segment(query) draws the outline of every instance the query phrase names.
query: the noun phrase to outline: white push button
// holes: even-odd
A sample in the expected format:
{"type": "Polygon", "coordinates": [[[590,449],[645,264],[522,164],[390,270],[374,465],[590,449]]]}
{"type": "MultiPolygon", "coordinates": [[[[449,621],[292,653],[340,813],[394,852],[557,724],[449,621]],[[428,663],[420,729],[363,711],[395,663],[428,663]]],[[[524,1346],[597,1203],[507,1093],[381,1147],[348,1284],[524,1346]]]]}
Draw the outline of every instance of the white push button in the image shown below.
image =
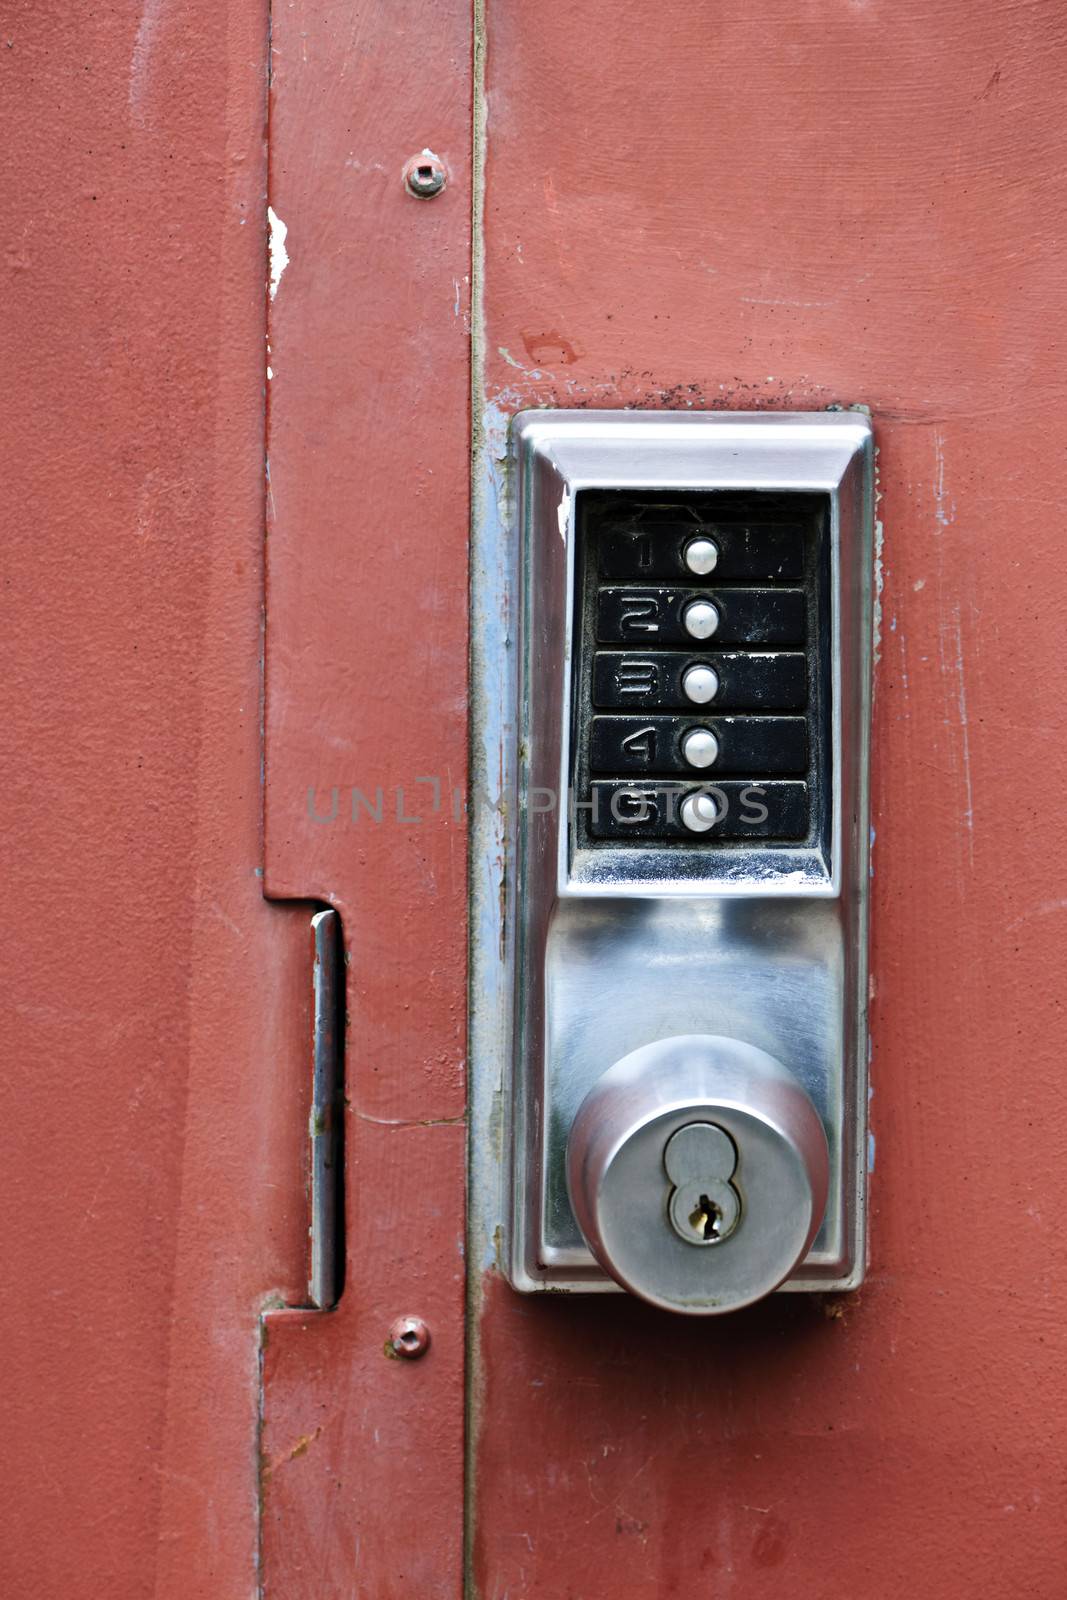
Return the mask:
{"type": "Polygon", "coordinates": [[[705,665],[695,665],[687,669],[683,674],[682,683],[683,692],[690,701],[697,704],[705,704],[711,701],[718,691],[719,683],[718,675],[712,667],[705,665]]]}
{"type": "Polygon", "coordinates": [[[717,606],[708,601],[695,601],[686,606],[683,615],[683,623],[688,634],[693,638],[702,640],[711,637],[715,632],[720,622],[720,614],[717,606]]]}
{"type": "Polygon", "coordinates": [[[702,833],[711,829],[719,818],[719,808],[715,798],[707,793],[697,793],[685,797],[680,808],[680,816],[685,827],[691,832],[702,833]]]}
{"type": "Polygon", "coordinates": [[[684,562],[689,571],[697,575],[706,576],[714,570],[718,559],[718,546],[709,538],[695,538],[686,545],[684,552],[684,562]]]}
{"type": "Polygon", "coordinates": [[[689,765],[702,769],[713,765],[719,754],[719,743],[714,733],[705,728],[695,728],[686,733],[682,742],[682,751],[684,758],[689,765]]]}

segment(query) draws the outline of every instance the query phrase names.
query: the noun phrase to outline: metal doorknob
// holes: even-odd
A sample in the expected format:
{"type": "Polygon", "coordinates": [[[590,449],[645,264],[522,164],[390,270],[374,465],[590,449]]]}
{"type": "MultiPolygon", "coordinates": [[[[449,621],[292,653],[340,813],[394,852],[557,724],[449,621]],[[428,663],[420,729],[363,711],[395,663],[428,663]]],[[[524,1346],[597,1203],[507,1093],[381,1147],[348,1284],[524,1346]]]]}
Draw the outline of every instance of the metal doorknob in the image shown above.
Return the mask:
{"type": "Polygon", "coordinates": [[[778,1059],[743,1041],[715,1035],[685,1035],[657,1041],[620,1058],[594,1085],[577,1111],[567,1146],[567,1177],[572,1206],[586,1240],[603,1267],[623,1287],[656,1306],[691,1314],[716,1314],[746,1306],[778,1288],[806,1255],[822,1221],[827,1199],[829,1162],[826,1136],[817,1111],[798,1079],[778,1059]]]}

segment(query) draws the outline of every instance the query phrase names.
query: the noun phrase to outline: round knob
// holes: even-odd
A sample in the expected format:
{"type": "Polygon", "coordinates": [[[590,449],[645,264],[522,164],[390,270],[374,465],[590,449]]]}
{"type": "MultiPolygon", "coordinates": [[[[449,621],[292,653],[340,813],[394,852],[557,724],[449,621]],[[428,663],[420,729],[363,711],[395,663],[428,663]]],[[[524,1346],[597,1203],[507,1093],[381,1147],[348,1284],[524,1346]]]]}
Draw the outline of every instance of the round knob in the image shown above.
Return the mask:
{"type": "Polygon", "coordinates": [[[693,703],[705,704],[711,701],[718,691],[719,683],[718,676],[714,669],[706,665],[693,665],[686,669],[682,677],[682,688],[687,698],[693,703]]]}
{"type": "Polygon", "coordinates": [[[567,1177],[572,1206],[588,1245],[604,1269],[623,1287],[654,1305],[690,1314],[716,1314],[748,1305],[773,1291],[795,1270],[809,1250],[823,1218],[828,1193],[829,1151],[819,1114],[796,1077],[775,1057],[743,1041],[714,1035],[684,1035],[647,1045],[618,1060],[593,1086],[577,1112],[567,1144],[567,1177]]]}

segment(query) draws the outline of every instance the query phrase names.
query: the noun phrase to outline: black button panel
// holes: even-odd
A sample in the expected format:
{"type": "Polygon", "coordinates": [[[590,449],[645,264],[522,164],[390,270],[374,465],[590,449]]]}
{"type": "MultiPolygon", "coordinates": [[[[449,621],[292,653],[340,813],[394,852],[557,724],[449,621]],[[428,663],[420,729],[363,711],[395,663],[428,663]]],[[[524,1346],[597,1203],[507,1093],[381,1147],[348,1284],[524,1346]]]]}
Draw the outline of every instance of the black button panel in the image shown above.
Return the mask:
{"type": "Polygon", "coordinates": [[[572,770],[576,843],[589,846],[657,843],[697,850],[813,844],[827,837],[830,785],[829,500],[820,494],[680,491],[669,497],[634,492],[587,490],[578,495],[572,770]]]}

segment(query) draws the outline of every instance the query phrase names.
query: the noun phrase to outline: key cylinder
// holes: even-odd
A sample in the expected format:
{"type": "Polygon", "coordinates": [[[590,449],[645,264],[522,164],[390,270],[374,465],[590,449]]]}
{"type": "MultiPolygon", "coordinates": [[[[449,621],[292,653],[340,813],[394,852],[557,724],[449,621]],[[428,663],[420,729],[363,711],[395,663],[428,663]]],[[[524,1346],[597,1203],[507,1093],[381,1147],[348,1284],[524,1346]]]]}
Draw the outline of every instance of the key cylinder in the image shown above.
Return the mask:
{"type": "Polygon", "coordinates": [[[740,1194],[731,1182],[738,1160],[736,1146],[724,1129],[713,1124],[693,1122],[671,1135],[664,1153],[664,1166],[674,1186],[669,1200],[668,1215],[677,1234],[687,1242],[699,1246],[715,1245],[729,1238],[741,1217],[740,1194]]]}

